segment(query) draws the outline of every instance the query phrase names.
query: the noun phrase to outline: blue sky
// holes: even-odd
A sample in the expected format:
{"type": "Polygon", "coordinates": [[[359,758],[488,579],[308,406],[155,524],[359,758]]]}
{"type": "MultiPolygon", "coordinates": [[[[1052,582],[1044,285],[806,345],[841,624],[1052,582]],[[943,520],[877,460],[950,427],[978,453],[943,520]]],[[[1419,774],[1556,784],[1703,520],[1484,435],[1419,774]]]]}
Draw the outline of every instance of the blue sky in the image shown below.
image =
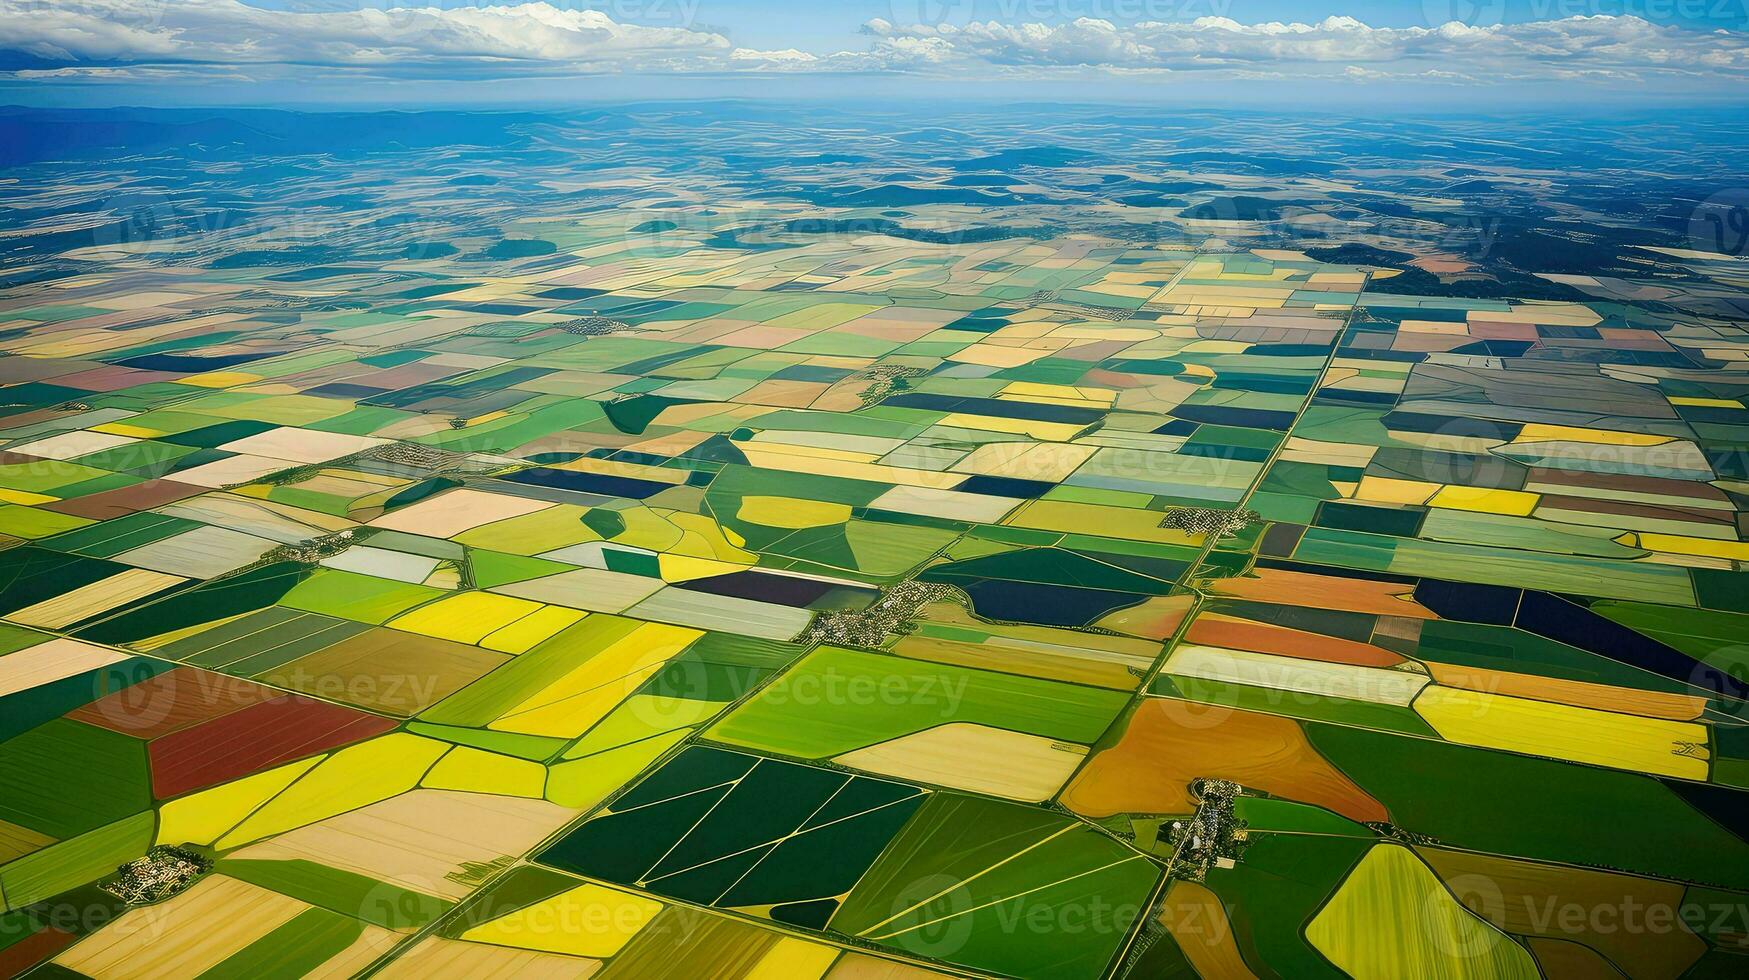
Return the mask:
{"type": "Polygon", "coordinates": [[[255,102],[508,103],[628,98],[893,96],[1229,103],[1283,102],[1452,106],[1539,104],[1599,107],[1664,102],[1740,103],[1749,89],[1749,0],[1222,0],[535,0],[0,0],[0,101],[39,103],[255,102]]]}

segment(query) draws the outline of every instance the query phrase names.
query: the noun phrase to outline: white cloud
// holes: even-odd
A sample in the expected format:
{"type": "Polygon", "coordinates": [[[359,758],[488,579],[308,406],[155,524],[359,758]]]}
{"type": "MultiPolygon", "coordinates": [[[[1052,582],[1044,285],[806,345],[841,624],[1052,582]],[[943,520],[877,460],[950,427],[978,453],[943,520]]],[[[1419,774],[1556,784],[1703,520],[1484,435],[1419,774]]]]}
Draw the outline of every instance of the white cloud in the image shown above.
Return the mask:
{"type": "MultiPolygon", "coordinates": [[[[1749,79],[1749,33],[1661,26],[1629,15],[1580,17],[1513,25],[1376,28],[1349,17],[1330,17],[1316,23],[1242,23],[1226,17],[1123,25],[1088,17],[1057,24],[982,22],[900,26],[879,18],[862,25],[862,50],[827,52],[738,48],[718,32],[686,26],[654,27],[620,23],[598,10],[547,4],[269,10],[234,0],[0,0],[0,64],[18,80],[68,78],[57,71],[114,68],[142,68],[204,72],[278,67],[282,74],[315,71],[449,78],[630,72],[783,73],[886,72],[969,78],[1054,77],[1065,73],[1159,80],[1183,73],[1234,79],[1320,79],[1378,84],[1406,81],[1563,81],[1615,84],[1655,78],[1699,89],[1749,79]]],[[[358,0],[300,0],[305,3],[344,4],[358,0]]]]}
{"type": "Polygon", "coordinates": [[[543,2],[506,6],[398,8],[309,11],[271,10],[223,0],[0,0],[0,50],[34,59],[48,66],[131,64],[367,66],[381,70],[447,65],[459,71],[515,71],[521,66],[569,66],[582,70],[663,66],[678,61],[712,60],[727,55],[732,45],[719,34],[680,27],[646,27],[619,23],[597,10],[564,10],[543,2]]]}
{"type": "Polygon", "coordinates": [[[794,48],[775,50],[761,50],[746,48],[737,48],[731,54],[731,59],[737,61],[753,61],[788,64],[813,64],[821,60],[817,55],[794,48]]]}
{"type": "Polygon", "coordinates": [[[1637,17],[1585,16],[1515,25],[1474,27],[1455,22],[1432,28],[1375,28],[1349,17],[1332,17],[1315,24],[1274,22],[1246,25],[1227,18],[1207,17],[1187,22],[1148,22],[1120,28],[1106,21],[1084,18],[1062,25],[981,23],[899,27],[878,18],[864,25],[864,32],[881,42],[923,38],[946,45],[954,60],[998,66],[1151,69],[1194,71],[1297,67],[1305,74],[1356,77],[1356,69],[1383,74],[1380,65],[1420,65],[1416,72],[1441,71],[1484,77],[1493,72],[1521,77],[1565,78],[1588,72],[1616,77],[1657,74],[1742,77],[1749,72],[1749,35],[1728,31],[1700,31],[1653,24],[1637,17]]]}

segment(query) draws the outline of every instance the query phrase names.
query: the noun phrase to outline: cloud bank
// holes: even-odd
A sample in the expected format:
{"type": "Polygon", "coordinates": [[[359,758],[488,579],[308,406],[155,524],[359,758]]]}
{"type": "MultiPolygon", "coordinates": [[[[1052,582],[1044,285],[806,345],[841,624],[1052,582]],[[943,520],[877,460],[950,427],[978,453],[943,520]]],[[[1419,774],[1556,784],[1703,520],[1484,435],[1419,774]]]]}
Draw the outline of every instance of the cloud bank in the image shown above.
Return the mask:
{"type": "Polygon", "coordinates": [[[1492,74],[1514,78],[1595,75],[1629,78],[1647,74],[1685,74],[1699,77],[1742,76],[1749,72],[1749,38],[1739,32],[1694,30],[1657,25],[1636,17],[1580,16],[1551,21],[1478,27],[1452,22],[1433,28],[1375,28],[1349,17],[1332,17],[1315,24],[1273,22],[1249,25],[1216,16],[1175,23],[1147,22],[1120,28],[1108,21],[1084,18],[1062,25],[980,23],[899,27],[880,19],[865,23],[863,31],[883,44],[938,42],[936,60],[955,60],[1001,67],[1074,67],[1192,71],[1272,69],[1316,73],[1323,66],[1378,71],[1383,66],[1480,78],[1492,74]]]}
{"type": "Polygon", "coordinates": [[[0,50],[48,67],[107,66],[122,64],[249,65],[296,65],[345,68],[366,67],[386,71],[446,64],[458,72],[513,72],[522,68],[562,66],[577,70],[680,68],[709,63],[728,54],[733,46],[720,34],[681,27],[648,27],[619,23],[598,10],[559,8],[543,2],[501,6],[372,8],[331,10],[271,10],[225,0],[0,0],[0,50]]]}
{"type": "Polygon", "coordinates": [[[596,9],[564,9],[545,2],[501,6],[265,9],[233,0],[0,0],[0,70],[17,79],[150,78],[177,73],[244,72],[265,67],[322,75],[353,73],[376,77],[504,78],[525,74],[894,73],[988,78],[1076,75],[1317,79],[1363,83],[1410,79],[1427,82],[1479,83],[1548,80],[1623,84],[1651,80],[1703,89],[1739,85],[1749,77],[1749,33],[1658,25],[1633,16],[1582,16],[1515,25],[1377,28],[1344,16],[1314,23],[1243,23],[1222,17],[1122,25],[1089,17],[1058,24],[981,22],[901,26],[880,18],[865,23],[855,45],[838,51],[764,50],[737,46],[720,32],[691,25],[643,26],[621,22],[596,9]]]}

